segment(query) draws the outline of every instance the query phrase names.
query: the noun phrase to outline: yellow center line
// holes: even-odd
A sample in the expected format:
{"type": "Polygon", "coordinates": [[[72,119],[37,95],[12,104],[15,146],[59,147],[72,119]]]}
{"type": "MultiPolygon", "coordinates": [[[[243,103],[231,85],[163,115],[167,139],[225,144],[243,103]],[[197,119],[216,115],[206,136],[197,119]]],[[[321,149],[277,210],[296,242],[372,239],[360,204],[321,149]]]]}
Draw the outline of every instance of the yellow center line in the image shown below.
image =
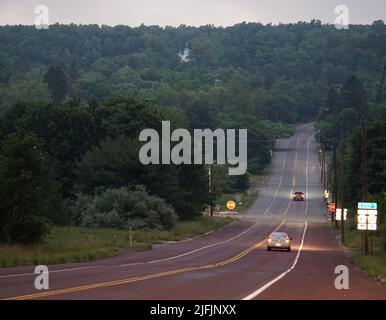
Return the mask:
{"type": "MultiPolygon", "coordinates": [[[[294,189],[296,185],[296,172],[298,164],[298,154],[299,140],[298,138],[297,143],[295,157],[294,163],[294,167],[292,181],[292,188],[290,197],[292,197],[292,193],[295,191],[294,189]]],[[[292,203],[292,198],[289,201],[287,206],[284,212],[284,215],[287,215],[289,210],[292,203]]]]}
{"type": "MultiPolygon", "coordinates": [[[[41,298],[83,291],[100,288],[107,287],[122,285],[158,278],[174,275],[190,272],[221,267],[238,261],[253,251],[261,246],[265,243],[267,238],[254,245],[250,247],[233,257],[223,261],[217,263],[194,267],[183,268],[157,273],[141,276],[118,280],[102,282],[98,283],[74,287],[43,292],[24,295],[3,299],[4,300],[25,300],[41,298]]],[[[285,224],[286,220],[282,220],[281,222],[271,233],[277,231],[285,224]]]]}

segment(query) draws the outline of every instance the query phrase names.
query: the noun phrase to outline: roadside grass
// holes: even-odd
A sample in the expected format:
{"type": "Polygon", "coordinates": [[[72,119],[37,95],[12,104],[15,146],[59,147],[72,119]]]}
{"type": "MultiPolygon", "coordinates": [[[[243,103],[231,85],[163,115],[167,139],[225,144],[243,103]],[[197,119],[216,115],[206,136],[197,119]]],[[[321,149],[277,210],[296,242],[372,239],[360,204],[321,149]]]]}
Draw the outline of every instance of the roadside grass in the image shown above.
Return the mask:
{"type": "Polygon", "coordinates": [[[386,251],[382,247],[382,237],[374,236],[374,250],[372,255],[363,255],[360,251],[360,232],[354,230],[347,233],[346,237],[345,242],[346,247],[350,250],[351,254],[351,258],[354,263],[364,270],[371,276],[386,278],[386,251]]]}
{"type": "Polygon", "coordinates": [[[232,200],[236,202],[236,207],[235,211],[242,213],[251,206],[258,197],[259,193],[259,189],[265,185],[269,174],[271,169],[271,164],[267,165],[260,175],[252,175],[249,179],[250,187],[247,191],[240,193],[235,192],[235,193],[224,194],[216,200],[219,207],[220,212],[229,211],[226,206],[228,201],[232,200]]]}
{"type": "Polygon", "coordinates": [[[133,231],[133,246],[130,247],[128,231],[109,229],[92,229],[73,227],[54,227],[50,235],[45,238],[41,243],[34,245],[0,245],[0,267],[10,267],[24,265],[37,265],[41,264],[46,265],[62,263],[83,262],[96,260],[114,256],[131,251],[138,251],[151,249],[152,245],[173,241],[178,241],[193,238],[223,227],[233,221],[232,219],[219,219],[208,217],[202,217],[194,221],[179,222],[176,227],[169,231],[159,230],[147,230],[133,231]]]}
{"type": "Polygon", "coordinates": [[[223,194],[217,201],[217,202],[219,206],[219,210],[220,212],[224,212],[229,211],[227,208],[227,202],[231,200],[236,202],[236,207],[235,212],[242,212],[246,210],[256,199],[258,195],[257,193],[249,193],[246,192],[242,193],[237,193],[223,194]]]}
{"type": "Polygon", "coordinates": [[[380,275],[384,278],[386,278],[386,253],[383,251],[376,251],[375,250],[374,255],[370,256],[371,255],[365,255],[357,254],[352,257],[353,261],[363,269],[366,270],[367,273],[372,276],[380,276],[380,275]]]}

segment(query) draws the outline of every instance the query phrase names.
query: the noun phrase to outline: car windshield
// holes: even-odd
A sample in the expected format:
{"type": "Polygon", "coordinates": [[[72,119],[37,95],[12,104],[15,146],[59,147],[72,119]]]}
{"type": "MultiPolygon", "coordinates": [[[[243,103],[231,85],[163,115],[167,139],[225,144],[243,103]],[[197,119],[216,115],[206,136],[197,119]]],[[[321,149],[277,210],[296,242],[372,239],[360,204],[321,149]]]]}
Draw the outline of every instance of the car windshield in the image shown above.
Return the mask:
{"type": "Polygon", "coordinates": [[[275,233],[271,235],[272,240],[273,239],[277,239],[288,238],[288,235],[284,233],[275,233]]]}

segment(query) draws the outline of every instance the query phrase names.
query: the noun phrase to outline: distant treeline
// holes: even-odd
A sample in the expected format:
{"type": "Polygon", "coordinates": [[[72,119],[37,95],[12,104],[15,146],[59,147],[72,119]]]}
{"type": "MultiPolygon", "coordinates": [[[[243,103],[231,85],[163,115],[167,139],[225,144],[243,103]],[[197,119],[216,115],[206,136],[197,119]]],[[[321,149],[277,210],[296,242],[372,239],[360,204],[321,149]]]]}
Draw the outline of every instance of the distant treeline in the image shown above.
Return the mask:
{"type": "Polygon", "coordinates": [[[113,27],[92,25],[53,25],[47,30],[38,30],[31,26],[0,26],[0,106],[20,100],[60,99],[66,96],[88,99],[103,99],[109,95],[142,96],[158,105],[181,108],[186,112],[193,127],[213,127],[220,123],[223,113],[230,115],[244,114],[262,119],[289,122],[315,117],[318,113],[329,85],[342,83],[354,74],[364,83],[371,97],[378,94],[380,77],[383,67],[386,38],[386,28],[382,21],[377,21],[370,25],[353,25],[347,30],[338,30],[332,25],[322,25],[318,20],[308,23],[284,24],[276,26],[251,23],[244,23],[225,28],[209,26],[197,27],[181,26],[177,28],[172,27],[142,26],[135,28],[124,26],[113,27]],[[180,48],[184,48],[186,41],[191,50],[190,63],[181,63],[177,53],[180,48]]]}

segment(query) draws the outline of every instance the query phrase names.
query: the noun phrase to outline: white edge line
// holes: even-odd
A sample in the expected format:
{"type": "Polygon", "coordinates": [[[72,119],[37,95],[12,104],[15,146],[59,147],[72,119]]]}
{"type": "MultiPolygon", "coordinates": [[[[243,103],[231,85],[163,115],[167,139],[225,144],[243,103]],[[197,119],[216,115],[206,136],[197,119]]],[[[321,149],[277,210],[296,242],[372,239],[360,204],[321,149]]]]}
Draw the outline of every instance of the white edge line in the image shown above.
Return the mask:
{"type": "MultiPolygon", "coordinates": [[[[57,273],[74,271],[91,269],[102,268],[105,266],[90,266],[88,267],[82,267],[66,269],[54,270],[48,272],[52,273],[57,273]]],[[[4,275],[0,276],[0,280],[2,278],[8,278],[25,276],[36,275],[35,273],[26,273],[22,274],[18,274],[4,275]]]]}
{"type": "Polygon", "coordinates": [[[304,229],[302,239],[301,245],[297,253],[297,255],[291,267],[286,271],[281,274],[277,277],[260,288],[251,294],[242,299],[243,300],[251,300],[255,298],[267,289],[277,282],[283,278],[295,268],[298,262],[301,253],[303,248],[305,236],[308,227],[308,223],[307,220],[306,220],[304,229]]]}
{"type": "MultiPolygon", "coordinates": [[[[292,265],[289,269],[278,276],[251,294],[242,299],[243,300],[251,300],[255,298],[267,289],[277,282],[283,278],[295,268],[297,264],[304,245],[304,241],[306,233],[308,227],[308,223],[306,219],[301,243],[295,259],[292,265]]],[[[309,142],[313,135],[308,138],[307,142],[307,146],[306,171],[306,195],[308,198],[308,177],[309,147],[309,142]]],[[[308,209],[308,202],[307,200],[305,211],[305,215],[307,215],[308,209]]]]}

